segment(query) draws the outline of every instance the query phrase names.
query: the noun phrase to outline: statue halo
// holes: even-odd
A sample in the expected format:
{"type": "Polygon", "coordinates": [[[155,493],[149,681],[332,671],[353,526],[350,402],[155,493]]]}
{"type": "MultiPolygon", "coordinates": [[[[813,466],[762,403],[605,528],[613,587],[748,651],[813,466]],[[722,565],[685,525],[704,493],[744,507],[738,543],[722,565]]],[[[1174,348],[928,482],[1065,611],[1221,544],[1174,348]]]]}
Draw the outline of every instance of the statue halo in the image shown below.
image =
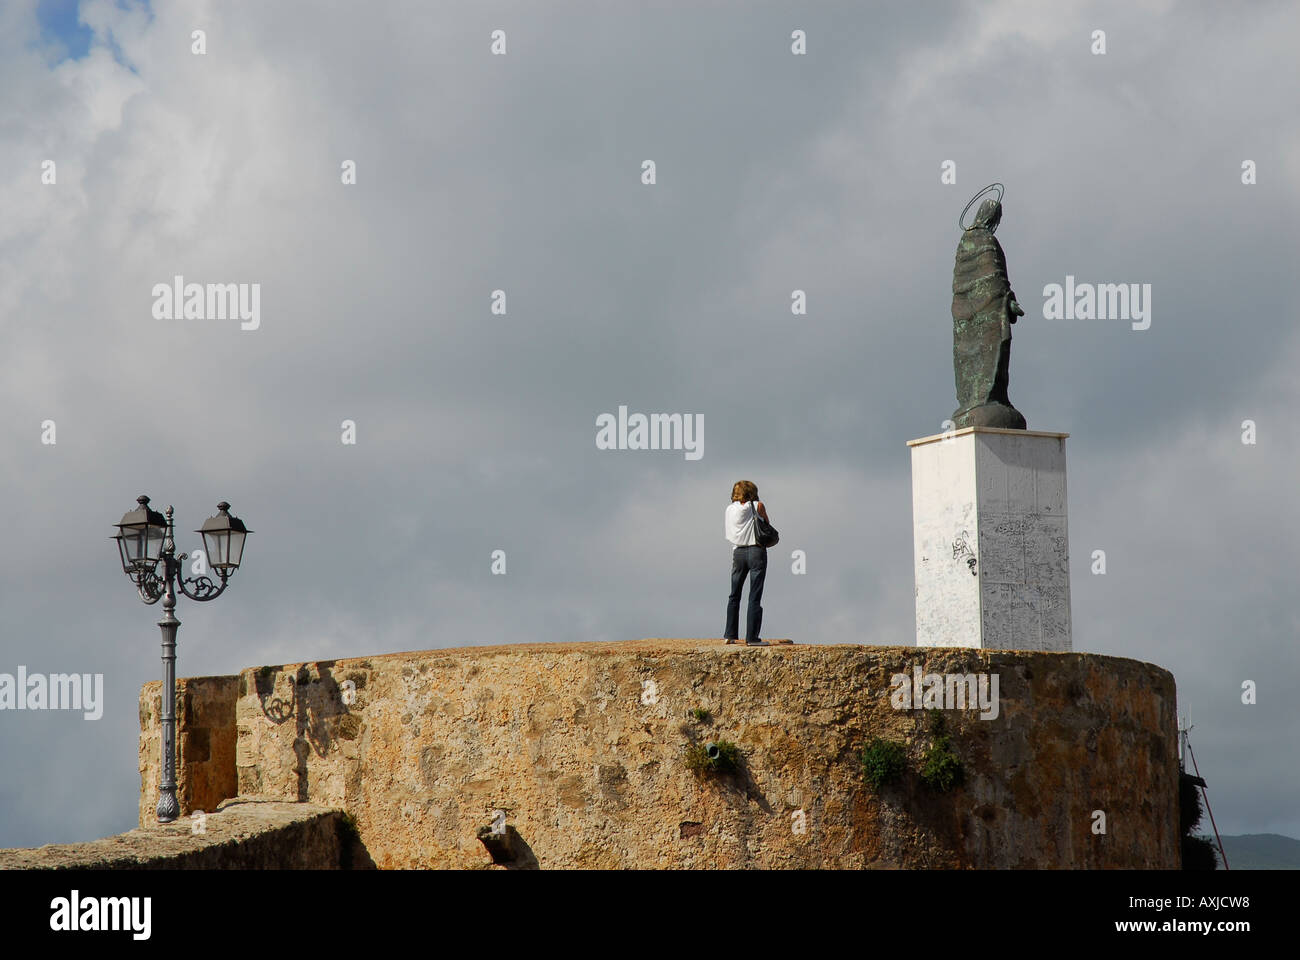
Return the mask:
{"type": "Polygon", "coordinates": [[[1005,189],[1004,185],[998,182],[995,182],[990,184],[977,193],[968,203],[959,217],[959,227],[964,231],[971,228],[964,224],[966,215],[972,207],[986,195],[992,191],[996,190],[997,194],[997,202],[1001,202],[1005,189]]]}

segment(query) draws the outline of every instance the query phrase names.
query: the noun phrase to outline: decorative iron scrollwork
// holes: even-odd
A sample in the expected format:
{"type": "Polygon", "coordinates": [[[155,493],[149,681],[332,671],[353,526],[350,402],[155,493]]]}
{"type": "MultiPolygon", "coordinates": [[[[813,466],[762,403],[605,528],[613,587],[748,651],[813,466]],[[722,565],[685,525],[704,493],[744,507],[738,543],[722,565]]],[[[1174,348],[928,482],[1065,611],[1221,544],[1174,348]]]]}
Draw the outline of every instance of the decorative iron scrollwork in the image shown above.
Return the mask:
{"type": "Polygon", "coordinates": [[[202,576],[182,578],[177,576],[177,586],[183,594],[193,600],[202,602],[214,599],[223,592],[227,584],[227,577],[222,575],[219,587],[209,576],[202,576]]]}
{"type": "Polygon", "coordinates": [[[152,571],[143,576],[137,584],[139,594],[142,601],[147,604],[152,605],[162,598],[165,592],[165,580],[152,571]]]}

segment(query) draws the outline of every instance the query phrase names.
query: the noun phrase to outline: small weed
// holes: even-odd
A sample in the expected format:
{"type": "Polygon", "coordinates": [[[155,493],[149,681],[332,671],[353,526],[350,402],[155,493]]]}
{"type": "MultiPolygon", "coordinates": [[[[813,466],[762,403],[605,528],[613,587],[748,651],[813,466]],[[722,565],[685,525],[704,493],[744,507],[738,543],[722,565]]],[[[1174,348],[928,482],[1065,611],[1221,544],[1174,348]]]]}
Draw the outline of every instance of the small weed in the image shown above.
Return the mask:
{"type": "Polygon", "coordinates": [[[901,778],[905,764],[905,750],[901,743],[875,737],[864,748],[862,758],[865,779],[874,788],[878,789],[901,778]]]}
{"type": "Polygon", "coordinates": [[[685,763],[688,769],[697,774],[712,773],[737,773],[741,767],[742,757],[739,747],[730,741],[721,740],[708,744],[691,744],[686,748],[685,763]]]}
{"type": "Polygon", "coordinates": [[[936,733],[935,738],[923,757],[923,763],[920,775],[922,781],[932,788],[940,792],[946,792],[962,782],[964,775],[963,767],[951,745],[951,736],[946,733],[943,718],[936,713],[931,715],[931,731],[936,733]],[[934,722],[937,715],[938,723],[934,722]]]}

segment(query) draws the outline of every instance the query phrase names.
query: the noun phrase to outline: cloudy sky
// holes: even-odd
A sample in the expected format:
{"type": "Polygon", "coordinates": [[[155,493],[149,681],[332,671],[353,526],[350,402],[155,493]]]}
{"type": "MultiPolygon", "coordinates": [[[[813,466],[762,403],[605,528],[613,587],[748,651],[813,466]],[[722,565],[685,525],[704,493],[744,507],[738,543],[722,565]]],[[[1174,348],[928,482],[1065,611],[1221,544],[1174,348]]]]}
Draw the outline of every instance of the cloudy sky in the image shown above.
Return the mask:
{"type": "Polygon", "coordinates": [[[810,643],[914,644],[909,439],[937,433],[954,408],[950,287],[961,207],[990,180],[1007,184],[1000,237],[1025,316],[1016,327],[1009,394],[1032,428],[1067,432],[1074,649],[1151,661],[1173,672],[1220,831],[1299,833],[1296,568],[1300,335],[1294,260],[1300,239],[1300,8],[1293,4],[789,3],[137,3],[4,1],[0,10],[0,471],[8,518],[0,545],[0,671],[103,673],[103,718],[52,712],[0,712],[0,847],[88,839],[132,828],[136,820],[138,689],[160,675],[158,615],[137,600],[106,537],[141,492],[176,508],[179,550],[222,498],[255,532],[229,592],[211,605],[180,600],[179,674],[225,674],[253,665],[473,644],[721,635],[730,564],[720,517],[735,479],[754,479],[783,537],[768,574],[764,633],[810,643]],[[703,416],[703,453],[597,450],[595,419],[619,409],[703,416]],[[1044,319],[1044,285],[1077,282],[1152,284],[1151,322],[1044,319]],[[153,287],[180,274],[190,283],[260,283],[260,321],[155,318],[153,287]],[[807,291],[807,316],[790,312],[794,289],[807,291]],[[507,575],[491,575],[492,551],[506,551],[507,575]],[[793,549],[806,551],[807,575],[791,574],[793,549]],[[807,55],[791,54],[792,31],[806,31],[807,55]],[[492,31],[506,31],[506,55],[491,55],[492,31]],[[1106,551],[1106,575],[1091,574],[1093,550],[1106,551]],[[343,420],[356,421],[356,444],[341,443],[343,420]],[[492,313],[492,291],[506,291],[506,314],[492,313]]]}

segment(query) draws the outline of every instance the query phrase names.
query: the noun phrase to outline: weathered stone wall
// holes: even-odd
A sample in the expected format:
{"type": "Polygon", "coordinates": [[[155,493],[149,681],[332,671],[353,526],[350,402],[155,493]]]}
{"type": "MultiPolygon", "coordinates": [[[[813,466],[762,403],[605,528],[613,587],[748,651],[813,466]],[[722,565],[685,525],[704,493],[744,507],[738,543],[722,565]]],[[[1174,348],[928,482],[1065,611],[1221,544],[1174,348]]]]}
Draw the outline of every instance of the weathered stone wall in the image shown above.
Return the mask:
{"type": "Polygon", "coordinates": [[[1178,868],[1175,684],[1167,670],[1133,660],[1084,654],[847,645],[745,649],[714,641],[650,640],[625,643],[519,645],[440,650],[245,670],[238,676],[235,761],[239,795],[339,807],[354,815],[365,847],[380,868],[483,867],[492,860],[476,832],[505,809],[517,867],[1091,867],[1178,868]],[[921,755],[932,741],[927,712],[895,709],[890,703],[890,675],[911,672],[915,663],[927,673],[997,673],[1000,714],[987,720],[970,711],[943,711],[966,778],[951,792],[938,793],[920,781],[921,755]],[[906,743],[909,767],[901,783],[876,791],[863,782],[860,751],[873,735],[906,743]],[[689,742],[732,740],[744,750],[745,770],[740,776],[698,778],[682,762],[689,742]],[[1092,832],[1097,810],[1105,813],[1105,834],[1092,832]],[[710,711],[707,722],[687,717],[693,707],[710,711]]]}
{"type": "Polygon", "coordinates": [[[201,833],[195,833],[196,823],[186,820],[163,825],[155,822],[120,835],[88,842],[0,850],[0,869],[96,869],[119,870],[181,869],[363,869],[374,866],[357,838],[354,826],[344,812],[307,804],[247,801],[225,802],[218,811],[205,815],[201,833]]]}
{"type": "MultiPolygon", "coordinates": [[[[178,752],[177,795],[182,818],[194,811],[213,811],[223,801],[236,795],[235,754],[236,739],[235,708],[239,693],[239,676],[178,678],[176,707],[178,752]]],[[[156,825],[161,761],[161,681],[143,685],[140,701],[140,721],[139,768],[142,780],[139,814],[141,827],[156,825]]]]}

